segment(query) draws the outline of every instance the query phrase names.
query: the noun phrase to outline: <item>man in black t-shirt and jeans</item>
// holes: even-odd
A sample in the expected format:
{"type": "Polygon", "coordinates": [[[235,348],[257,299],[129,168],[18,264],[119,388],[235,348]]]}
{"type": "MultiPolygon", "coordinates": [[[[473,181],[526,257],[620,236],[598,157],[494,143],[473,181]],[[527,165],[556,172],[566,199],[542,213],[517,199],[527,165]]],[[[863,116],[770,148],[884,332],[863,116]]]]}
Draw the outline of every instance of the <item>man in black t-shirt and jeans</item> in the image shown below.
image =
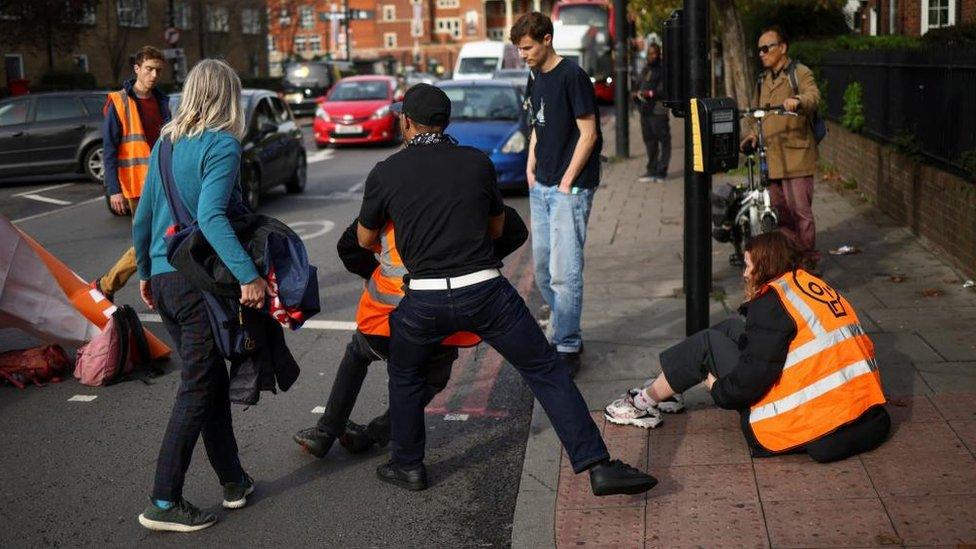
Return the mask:
{"type": "Polygon", "coordinates": [[[579,366],[579,355],[583,345],[580,323],[583,300],[583,252],[590,209],[600,177],[599,160],[602,140],[595,94],[589,75],[575,63],[556,54],[552,46],[553,26],[550,18],[536,11],[521,16],[512,27],[509,38],[533,73],[529,115],[532,128],[528,153],[527,176],[530,197],[532,238],[536,282],[545,301],[551,308],[550,322],[554,344],[561,360],[574,375],[579,366]]]}
{"type": "Polygon", "coordinates": [[[493,254],[492,239],[501,235],[505,216],[493,165],[484,153],[472,147],[460,146],[442,131],[450,121],[451,102],[443,91],[433,86],[418,83],[407,92],[403,102],[394,104],[392,110],[397,113],[406,147],[375,166],[367,177],[357,232],[358,244],[367,248],[377,243],[382,227],[390,220],[396,226],[398,251],[409,274],[405,279],[405,296],[390,317],[391,335],[388,368],[389,376],[392,460],[376,469],[380,480],[415,491],[427,488],[426,470],[423,464],[426,432],[424,421],[425,387],[424,369],[443,338],[460,331],[476,333],[516,368],[546,411],[571,460],[575,472],[590,471],[591,488],[596,495],[646,492],[656,484],[656,479],[617,460],[610,461],[607,449],[580,393],[516,290],[500,273],[501,262],[493,254]]]}

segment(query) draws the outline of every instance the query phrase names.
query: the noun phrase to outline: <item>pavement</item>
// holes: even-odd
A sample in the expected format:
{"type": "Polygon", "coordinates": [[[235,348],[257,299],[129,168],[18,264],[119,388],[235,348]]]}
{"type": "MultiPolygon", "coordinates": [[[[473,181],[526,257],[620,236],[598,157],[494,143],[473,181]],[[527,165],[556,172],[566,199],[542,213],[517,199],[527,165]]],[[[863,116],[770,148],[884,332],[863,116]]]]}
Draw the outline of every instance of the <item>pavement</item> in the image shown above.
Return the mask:
{"type": "MultiPolygon", "coordinates": [[[[608,163],[594,203],[587,239],[583,327],[586,349],[577,382],[613,455],[648,471],[659,479],[659,485],[643,496],[592,497],[587,475],[574,475],[549,423],[537,405],[533,411],[512,531],[512,547],[711,547],[724,546],[771,547],[955,546],[976,543],[976,337],[976,291],[962,288],[965,278],[929,247],[858,196],[820,179],[814,198],[824,278],[849,298],[874,342],[893,425],[891,438],[875,451],[832,464],[817,464],[804,455],[751,459],[734,413],[716,408],[702,386],[685,393],[690,408],[681,415],[665,415],[664,424],[651,431],[612,425],[603,420],[601,408],[628,388],[660,373],[657,354],[684,337],[684,299],[682,295],[683,142],[680,121],[672,121],[674,145],[670,178],[663,183],[637,183],[645,161],[637,120],[631,119],[631,158],[608,163]],[[858,247],[860,254],[836,256],[827,252],[846,244],[858,247]]],[[[741,272],[727,263],[730,245],[713,242],[712,323],[732,315],[742,299],[741,272]]],[[[606,128],[605,155],[614,152],[613,127],[606,128]]],[[[733,178],[715,176],[716,185],[733,178]]]]}

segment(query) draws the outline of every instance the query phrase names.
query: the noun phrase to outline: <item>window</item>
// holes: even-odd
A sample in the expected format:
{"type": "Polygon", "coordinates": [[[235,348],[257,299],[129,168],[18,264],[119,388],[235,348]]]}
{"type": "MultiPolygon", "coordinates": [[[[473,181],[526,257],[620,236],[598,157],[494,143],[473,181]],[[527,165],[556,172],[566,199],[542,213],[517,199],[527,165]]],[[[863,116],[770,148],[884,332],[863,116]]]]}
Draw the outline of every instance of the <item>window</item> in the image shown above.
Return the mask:
{"type": "Polygon", "coordinates": [[[506,39],[505,34],[505,27],[493,27],[488,29],[487,30],[487,36],[489,40],[496,40],[503,41],[506,39]]]}
{"type": "Polygon", "coordinates": [[[267,48],[269,52],[277,51],[277,44],[276,37],[272,34],[267,34],[267,48]]]}
{"type": "Polygon", "coordinates": [[[23,58],[22,54],[4,54],[4,64],[8,85],[10,81],[24,78],[24,71],[23,58]]]}
{"type": "Polygon", "coordinates": [[[459,8],[460,4],[459,0],[437,0],[437,8],[448,9],[459,8]]]}
{"type": "Polygon", "coordinates": [[[82,4],[78,23],[84,25],[92,26],[96,25],[96,3],[92,2],[87,2],[82,4]]]}
{"type": "Polygon", "coordinates": [[[921,5],[922,13],[921,30],[921,34],[925,34],[928,30],[950,26],[955,24],[956,14],[956,0],[922,0],[921,5]]]}
{"type": "Polygon", "coordinates": [[[178,1],[173,3],[173,18],[176,28],[183,30],[187,30],[192,28],[192,10],[190,4],[185,1],[178,1]]]}
{"type": "Polygon", "coordinates": [[[279,98],[273,97],[275,98],[270,98],[271,105],[274,112],[275,118],[278,123],[284,123],[293,120],[291,112],[279,98]]]}
{"type": "Polygon", "coordinates": [[[440,34],[446,33],[451,35],[455,38],[461,38],[461,19],[456,17],[454,18],[437,18],[435,22],[436,32],[440,34]]]}
{"type": "Polygon", "coordinates": [[[322,43],[321,36],[316,35],[309,38],[308,41],[309,48],[312,52],[317,53],[322,52],[322,43]]]}
{"type": "Polygon", "coordinates": [[[254,116],[254,129],[260,131],[263,125],[269,124],[277,126],[274,114],[267,98],[264,98],[260,100],[255,109],[254,116]]]}
{"type": "Polygon", "coordinates": [[[89,60],[87,54],[74,54],[73,58],[75,66],[82,72],[89,72],[89,60]]]}
{"type": "Polygon", "coordinates": [[[123,27],[137,27],[141,28],[148,27],[148,0],[118,0],[117,5],[117,15],[119,25],[123,27]]]}
{"type": "Polygon", "coordinates": [[[262,34],[261,15],[260,10],[253,8],[245,8],[241,10],[242,33],[246,35],[257,35],[262,34]]]}
{"type": "Polygon", "coordinates": [[[397,48],[397,34],[393,32],[384,33],[384,44],[386,48],[397,48]]]}
{"type": "Polygon", "coordinates": [[[382,21],[395,21],[396,17],[395,5],[383,5],[382,10],[382,21]]]}
{"type": "Polygon", "coordinates": [[[294,40],[294,51],[297,53],[302,53],[306,51],[306,41],[305,37],[298,36],[294,40]]]}
{"type": "Polygon", "coordinates": [[[50,96],[48,97],[39,97],[36,102],[36,107],[35,121],[40,122],[73,118],[86,116],[86,114],[77,98],[69,96],[50,96]]]}
{"type": "Polygon", "coordinates": [[[230,31],[229,12],[228,8],[224,6],[218,6],[208,5],[206,10],[207,12],[207,28],[209,32],[219,32],[224,33],[230,31]]]}
{"type": "Polygon", "coordinates": [[[102,114],[106,103],[106,98],[102,96],[92,95],[82,97],[82,101],[90,116],[102,114]]]}
{"type": "Polygon", "coordinates": [[[28,110],[28,100],[24,99],[20,99],[11,101],[0,103],[0,127],[4,126],[8,126],[26,123],[28,110]]]}
{"type": "Polygon", "coordinates": [[[313,6],[302,6],[299,8],[300,18],[300,24],[301,28],[306,29],[310,29],[314,28],[315,19],[314,8],[313,6]]]}
{"type": "Polygon", "coordinates": [[[291,26],[291,18],[290,13],[288,7],[281,7],[279,11],[279,25],[282,27],[287,27],[291,26]]]}
{"type": "Polygon", "coordinates": [[[889,0],[887,8],[888,14],[888,23],[887,34],[896,34],[897,30],[896,26],[897,22],[897,0],[889,0]]]}

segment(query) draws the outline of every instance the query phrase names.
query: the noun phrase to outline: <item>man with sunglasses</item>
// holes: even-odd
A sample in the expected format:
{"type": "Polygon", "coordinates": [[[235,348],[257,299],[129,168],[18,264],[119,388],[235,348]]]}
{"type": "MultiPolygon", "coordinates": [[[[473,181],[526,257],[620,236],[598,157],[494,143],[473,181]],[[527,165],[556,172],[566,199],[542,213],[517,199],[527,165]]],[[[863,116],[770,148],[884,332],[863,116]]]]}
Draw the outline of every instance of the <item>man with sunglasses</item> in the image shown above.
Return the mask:
{"type": "MultiPolygon", "coordinates": [[[[815,273],[820,256],[816,248],[814,216],[812,210],[812,198],[815,173],[818,161],[816,140],[810,123],[818,108],[820,94],[811,69],[789,58],[787,37],[781,28],[773,26],[763,30],[758,42],[758,53],[764,67],[757,82],[757,105],[762,107],[783,105],[785,110],[797,113],[801,116],[773,116],[766,119],[763,127],[767,151],[770,185],[769,190],[773,207],[777,210],[779,225],[791,238],[802,256],[804,268],[815,273]]],[[[757,146],[757,137],[753,129],[740,143],[743,150],[757,146]]]]}

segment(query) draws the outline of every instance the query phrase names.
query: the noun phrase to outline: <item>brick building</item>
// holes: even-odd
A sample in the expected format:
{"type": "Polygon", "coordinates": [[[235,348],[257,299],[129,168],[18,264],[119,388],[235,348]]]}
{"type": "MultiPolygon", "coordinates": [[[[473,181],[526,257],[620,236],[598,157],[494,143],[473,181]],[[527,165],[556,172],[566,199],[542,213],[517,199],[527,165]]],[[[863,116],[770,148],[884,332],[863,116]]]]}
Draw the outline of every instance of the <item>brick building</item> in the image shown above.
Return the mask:
{"type": "MultiPolygon", "coordinates": [[[[169,26],[169,0],[100,0],[91,4],[71,32],[78,33],[77,45],[71,52],[56,52],[53,67],[49,67],[46,43],[0,45],[0,55],[4,60],[5,71],[3,85],[8,86],[12,80],[23,78],[36,85],[48,70],[90,72],[99,86],[116,88],[123,79],[130,78],[133,54],[143,45],[151,45],[163,49],[170,47],[164,42],[164,32],[169,26]]],[[[191,66],[202,57],[224,58],[243,76],[267,76],[267,65],[265,2],[260,0],[174,0],[174,19],[181,35],[176,46],[184,51],[186,66],[191,66]]],[[[4,26],[24,24],[15,17],[0,12],[0,32],[5,32],[4,26]]],[[[173,71],[164,71],[163,82],[173,82],[173,71]]]]}
{"type": "Polygon", "coordinates": [[[976,0],[868,0],[860,2],[861,6],[855,16],[859,18],[859,28],[862,33],[868,35],[898,34],[912,36],[920,36],[932,29],[967,23],[976,23],[976,0]]]}
{"type": "MultiPolygon", "coordinates": [[[[419,70],[433,72],[451,71],[461,45],[466,42],[490,39],[505,40],[511,25],[518,16],[531,10],[551,12],[554,0],[349,0],[348,9],[366,17],[350,20],[348,35],[353,60],[393,59],[400,68],[412,66],[419,70]]],[[[269,0],[269,56],[273,73],[280,74],[280,64],[293,59],[345,59],[345,24],[334,15],[346,11],[342,0],[269,0]]]]}

